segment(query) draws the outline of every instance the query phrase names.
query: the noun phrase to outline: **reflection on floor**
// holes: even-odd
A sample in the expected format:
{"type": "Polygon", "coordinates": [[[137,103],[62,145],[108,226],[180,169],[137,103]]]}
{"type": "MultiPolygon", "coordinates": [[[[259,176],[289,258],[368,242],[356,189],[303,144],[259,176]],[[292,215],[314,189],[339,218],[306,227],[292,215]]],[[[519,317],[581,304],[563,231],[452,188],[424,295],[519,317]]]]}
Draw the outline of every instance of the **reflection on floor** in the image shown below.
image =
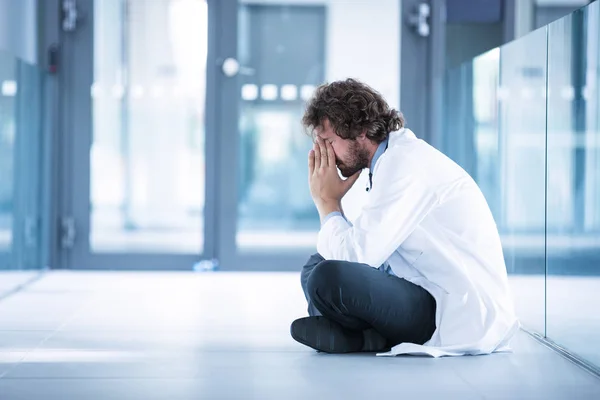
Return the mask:
{"type": "Polygon", "coordinates": [[[581,357],[600,366],[600,311],[600,277],[595,276],[549,276],[545,282],[544,275],[532,275],[528,276],[510,275],[509,277],[518,315],[523,325],[535,332],[545,333],[547,337],[581,357]]]}
{"type": "Polygon", "coordinates": [[[600,381],[523,334],[519,335],[514,343],[515,353],[476,357],[434,359],[418,357],[379,358],[369,354],[338,356],[317,353],[294,342],[288,332],[290,322],[306,312],[298,274],[284,273],[90,273],[54,272],[0,302],[0,399],[225,399],[388,398],[546,398],[600,399],[600,381]]]}

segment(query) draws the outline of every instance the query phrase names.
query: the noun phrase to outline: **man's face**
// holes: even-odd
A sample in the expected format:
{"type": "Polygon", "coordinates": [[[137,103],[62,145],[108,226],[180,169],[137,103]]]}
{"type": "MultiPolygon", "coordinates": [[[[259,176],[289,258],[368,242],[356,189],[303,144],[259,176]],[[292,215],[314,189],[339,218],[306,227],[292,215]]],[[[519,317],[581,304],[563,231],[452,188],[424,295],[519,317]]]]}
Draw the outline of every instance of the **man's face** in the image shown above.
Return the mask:
{"type": "Polygon", "coordinates": [[[318,136],[324,140],[331,143],[336,157],[336,165],[342,175],[347,178],[353,175],[357,172],[368,167],[369,154],[362,141],[358,140],[343,139],[336,135],[327,119],[324,119],[322,126],[315,129],[318,136]]]}

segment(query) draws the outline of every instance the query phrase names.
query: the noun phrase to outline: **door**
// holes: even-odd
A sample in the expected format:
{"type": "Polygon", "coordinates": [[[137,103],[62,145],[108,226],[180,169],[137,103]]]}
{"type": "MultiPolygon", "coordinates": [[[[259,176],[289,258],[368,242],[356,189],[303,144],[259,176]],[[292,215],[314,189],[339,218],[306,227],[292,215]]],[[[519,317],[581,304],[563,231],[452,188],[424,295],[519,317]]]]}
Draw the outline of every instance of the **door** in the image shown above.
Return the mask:
{"type": "MultiPolygon", "coordinates": [[[[60,245],[62,249],[59,265],[85,269],[192,269],[199,260],[214,258],[215,228],[214,198],[204,191],[214,179],[214,135],[207,134],[207,94],[211,89],[207,88],[208,6],[205,0],[78,0],[75,4],[78,17],[73,29],[63,24],[61,75],[63,152],[62,179],[61,184],[63,191],[60,245]]],[[[63,14],[64,22],[68,21],[68,13],[63,14]]]]}
{"type": "MultiPolygon", "coordinates": [[[[220,187],[219,240],[218,247],[219,259],[223,269],[265,270],[299,270],[310,254],[316,252],[316,238],[320,226],[319,217],[308,191],[307,157],[313,141],[302,130],[301,121],[306,102],[319,84],[349,77],[357,78],[379,90],[395,108],[399,102],[400,24],[400,2],[396,0],[314,1],[220,0],[219,26],[223,27],[214,64],[219,81],[219,137],[222,154],[219,164],[220,187]]],[[[364,193],[364,182],[360,181],[352,189],[364,193]]],[[[345,211],[351,214],[351,205],[344,205],[345,211]]]]}

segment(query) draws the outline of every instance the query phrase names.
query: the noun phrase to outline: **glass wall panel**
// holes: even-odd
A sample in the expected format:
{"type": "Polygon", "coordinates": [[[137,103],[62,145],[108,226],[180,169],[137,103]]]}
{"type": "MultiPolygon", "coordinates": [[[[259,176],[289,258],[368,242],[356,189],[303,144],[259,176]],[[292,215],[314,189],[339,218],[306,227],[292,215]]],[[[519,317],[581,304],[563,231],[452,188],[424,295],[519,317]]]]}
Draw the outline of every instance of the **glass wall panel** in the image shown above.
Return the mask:
{"type": "Polygon", "coordinates": [[[18,86],[16,80],[16,59],[6,53],[0,53],[0,254],[2,258],[2,267],[7,269],[10,264],[8,256],[12,253],[13,243],[14,192],[15,156],[16,123],[15,119],[16,97],[18,86]]]}
{"type": "Polygon", "coordinates": [[[446,73],[446,123],[445,152],[475,177],[485,195],[495,216],[502,238],[508,270],[516,302],[517,312],[524,326],[543,335],[592,364],[600,365],[600,230],[600,46],[600,3],[594,3],[500,48],[482,55],[446,73]]]}
{"type": "Polygon", "coordinates": [[[502,239],[508,271],[513,291],[518,316],[525,327],[543,334],[545,330],[545,209],[546,83],[547,40],[546,29],[542,28],[500,48],[500,65],[499,86],[497,92],[499,116],[498,156],[496,182],[490,184],[496,188],[494,210],[502,239]]]}
{"type": "Polygon", "coordinates": [[[545,99],[546,71],[546,32],[542,29],[514,42],[480,55],[471,61],[447,72],[446,81],[446,128],[444,151],[474,177],[485,196],[497,223],[502,239],[507,268],[516,301],[517,313],[525,326],[542,333],[545,327],[545,264],[544,260],[545,200],[545,99]]]}
{"type": "Polygon", "coordinates": [[[549,25],[548,84],[548,198],[547,219],[548,223],[547,292],[547,336],[569,350],[600,366],[600,140],[600,94],[598,87],[600,76],[600,50],[599,39],[600,4],[596,2],[587,7],[549,25]]]}
{"type": "Polygon", "coordinates": [[[42,208],[41,184],[42,146],[41,124],[42,116],[41,109],[43,74],[37,67],[28,64],[6,52],[0,52],[0,296],[21,284],[31,277],[31,272],[42,268],[41,240],[42,208]]]}
{"type": "Polygon", "coordinates": [[[208,10],[206,0],[103,0],[94,2],[94,82],[91,88],[93,103],[93,142],[90,152],[90,205],[90,248],[93,253],[175,253],[202,254],[204,247],[205,157],[205,129],[204,120],[208,34],[207,28],[208,10]]]}

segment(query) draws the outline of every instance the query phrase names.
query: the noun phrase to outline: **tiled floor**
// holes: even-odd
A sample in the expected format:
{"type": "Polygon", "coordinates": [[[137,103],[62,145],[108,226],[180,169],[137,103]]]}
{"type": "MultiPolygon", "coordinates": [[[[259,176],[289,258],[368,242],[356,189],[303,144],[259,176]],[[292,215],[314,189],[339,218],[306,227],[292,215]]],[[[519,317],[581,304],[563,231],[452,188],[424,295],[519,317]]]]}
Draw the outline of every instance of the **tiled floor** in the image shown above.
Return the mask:
{"type": "Polygon", "coordinates": [[[474,399],[488,398],[600,399],[600,381],[523,334],[519,335],[514,343],[515,353],[476,357],[434,359],[418,357],[383,358],[368,354],[337,356],[317,353],[294,342],[289,335],[289,324],[295,318],[306,314],[298,274],[234,273],[88,273],[54,272],[0,302],[0,400],[39,399],[47,400],[94,399],[305,399],[443,398],[474,399]]]}
{"type": "Polygon", "coordinates": [[[9,271],[11,270],[0,270],[0,300],[18,290],[22,287],[35,280],[42,276],[43,272],[36,270],[23,271],[21,270],[9,271]]]}

